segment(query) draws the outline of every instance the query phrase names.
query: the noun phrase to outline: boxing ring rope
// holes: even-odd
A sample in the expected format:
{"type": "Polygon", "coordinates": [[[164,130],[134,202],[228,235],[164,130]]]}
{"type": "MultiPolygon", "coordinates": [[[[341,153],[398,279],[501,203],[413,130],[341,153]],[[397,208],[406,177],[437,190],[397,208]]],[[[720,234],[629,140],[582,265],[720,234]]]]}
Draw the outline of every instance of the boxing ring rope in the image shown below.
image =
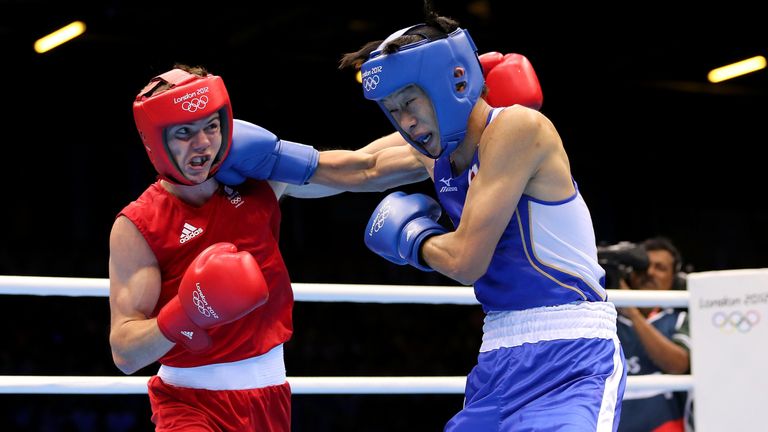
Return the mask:
{"type": "MultiPolygon", "coordinates": [[[[295,301],[322,302],[395,303],[449,304],[478,305],[471,287],[452,286],[371,285],[293,283],[295,301]]],[[[402,376],[398,377],[288,377],[293,394],[463,394],[466,377],[459,376],[413,377],[402,376]]],[[[135,376],[0,376],[0,394],[141,394],[147,392],[147,377],[135,376]]],[[[0,276],[0,295],[12,295],[109,297],[109,279],[40,277],[26,276],[0,276]]],[[[689,294],[685,291],[608,290],[609,299],[618,307],[631,306],[647,307],[651,306],[688,307],[689,294]]],[[[689,375],[648,375],[644,376],[628,376],[626,389],[634,391],[683,391],[693,389],[693,377],[689,375]]]]}
{"type": "MultiPolygon", "coordinates": [[[[343,284],[293,283],[295,301],[320,302],[398,303],[449,304],[478,305],[472,287],[459,286],[372,285],[343,284]]],[[[0,295],[75,296],[108,297],[109,291],[109,279],[85,278],[67,278],[20,276],[0,276],[0,295]]],[[[618,307],[631,306],[648,307],[653,306],[688,307],[689,293],[684,291],[607,290],[610,300],[618,307]]]]}
{"type": "MultiPolygon", "coordinates": [[[[413,377],[402,376],[398,377],[287,377],[293,394],[464,394],[465,377],[457,376],[413,377]]],[[[146,394],[148,377],[90,376],[0,376],[0,394],[146,394]]],[[[628,376],[627,381],[627,388],[634,391],[661,390],[668,391],[689,390],[693,388],[692,375],[646,375],[644,376],[628,376]]]]}

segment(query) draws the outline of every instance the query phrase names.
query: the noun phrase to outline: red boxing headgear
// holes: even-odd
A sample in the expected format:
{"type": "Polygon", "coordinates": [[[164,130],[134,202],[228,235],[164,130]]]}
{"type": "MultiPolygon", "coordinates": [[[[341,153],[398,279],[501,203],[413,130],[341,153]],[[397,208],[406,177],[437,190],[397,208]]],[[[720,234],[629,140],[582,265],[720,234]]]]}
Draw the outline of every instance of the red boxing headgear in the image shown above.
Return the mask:
{"type": "Polygon", "coordinates": [[[172,125],[196,121],[219,112],[222,128],[222,145],[214,160],[209,175],[209,179],[218,170],[221,163],[227,155],[231,146],[233,126],[233,118],[229,95],[220,76],[210,75],[203,77],[176,68],[154,78],[137,96],[133,106],[134,119],[139,133],[152,163],[162,178],[175,183],[187,185],[195,184],[185,177],[168,149],[165,133],[166,128],[172,125]],[[153,94],[154,89],[166,83],[171,88],[158,94],[153,94]]]}

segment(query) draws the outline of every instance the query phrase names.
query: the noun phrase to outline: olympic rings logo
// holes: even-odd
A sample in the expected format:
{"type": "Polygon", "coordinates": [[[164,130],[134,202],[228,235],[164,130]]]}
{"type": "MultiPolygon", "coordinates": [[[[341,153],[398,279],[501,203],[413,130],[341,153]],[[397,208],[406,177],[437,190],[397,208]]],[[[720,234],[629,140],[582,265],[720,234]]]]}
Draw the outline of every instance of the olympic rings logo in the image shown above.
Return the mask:
{"type": "Polygon", "coordinates": [[[738,311],[734,311],[729,313],[725,312],[718,312],[712,315],[712,322],[715,327],[720,329],[725,332],[729,333],[737,330],[742,333],[747,333],[760,322],[761,317],[759,312],[756,310],[751,310],[744,313],[738,311]]]}
{"type": "Polygon", "coordinates": [[[193,291],[192,296],[192,300],[193,304],[197,307],[199,312],[206,317],[210,317],[211,315],[210,311],[206,308],[207,302],[203,299],[198,291],[193,291]]]}
{"type": "Polygon", "coordinates": [[[391,207],[389,201],[382,204],[382,206],[373,220],[372,225],[369,231],[369,236],[371,236],[379,231],[383,226],[385,221],[389,216],[391,207]]]}
{"type": "Polygon", "coordinates": [[[204,95],[199,98],[195,98],[189,101],[184,102],[181,106],[183,110],[193,113],[206,107],[209,99],[204,95]]]}
{"type": "Polygon", "coordinates": [[[366,91],[370,91],[376,88],[379,82],[380,82],[380,77],[377,75],[375,75],[371,77],[367,77],[364,81],[363,79],[363,86],[366,91]]]}

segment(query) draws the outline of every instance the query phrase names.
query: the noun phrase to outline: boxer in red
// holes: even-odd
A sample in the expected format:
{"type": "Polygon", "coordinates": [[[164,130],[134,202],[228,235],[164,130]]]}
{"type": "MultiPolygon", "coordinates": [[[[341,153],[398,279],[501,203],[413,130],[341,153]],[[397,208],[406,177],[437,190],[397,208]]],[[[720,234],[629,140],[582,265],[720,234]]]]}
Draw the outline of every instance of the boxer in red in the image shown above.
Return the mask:
{"type": "Polygon", "coordinates": [[[278,139],[274,134],[256,125],[233,119],[230,99],[221,77],[209,74],[203,69],[181,65],[156,77],[137,95],[133,105],[134,119],[142,141],[159,178],[135,200],[119,211],[111,230],[109,270],[111,323],[110,340],[114,362],[120,370],[129,375],[157,361],[162,365],[147,385],[156,431],[290,431],[290,387],[286,380],[282,345],[291,338],[293,295],[287,270],[278,247],[281,215],[278,200],[283,196],[318,197],[346,190],[381,190],[426,178],[418,170],[414,176],[406,166],[405,174],[372,176],[365,173],[377,160],[398,161],[407,146],[377,141],[357,151],[335,150],[320,155],[313,147],[278,139]]]}
{"type": "MultiPolygon", "coordinates": [[[[288,274],[278,248],[280,212],[275,194],[267,181],[250,180],[236,188],[222,187],[213,177],[230,150],[234,125],[228,93],[221,78],[198,68],[176,68],[153,79],[138,95],[133,107],[136,125],[159,179],[118,214],[111,231],[109,264],[111,323],[110,341],[115,364],[128,375],[158,360],[162,367],[148,382],[153,421],[158,431],[195,431],[250,430],[286,431],[290,430],[290,388],[286,380],[281,345],[291,337],[293,298],[288,274]]],[[[312,147],[297,145],[290,146],[293,165],[281,171],[313,172],[318,154],[312,147]]],[[[305,183],[305,178],[293,178],[293,183],[305,183]]]]}

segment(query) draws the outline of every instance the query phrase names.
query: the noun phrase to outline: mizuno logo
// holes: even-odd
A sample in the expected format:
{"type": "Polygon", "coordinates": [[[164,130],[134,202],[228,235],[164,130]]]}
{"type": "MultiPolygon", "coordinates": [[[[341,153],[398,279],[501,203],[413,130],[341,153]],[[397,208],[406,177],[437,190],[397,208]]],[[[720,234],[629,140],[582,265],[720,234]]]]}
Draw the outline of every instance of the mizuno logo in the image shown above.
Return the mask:
{"type": "Polygon", "coordinates": [[[183,244],[195,237],[203,232],[203,228],[198,228],[186,222],[183,227],[182,232],[180,236],[180,243],[183,244]]]}
{"type": "Polygon", "coordinates": [[[442,178],[438,180],[446,186],[441,187],[439,191],[440,193],[451,192],[457,192],[459,188],[455,186],[451,186],[451,184],[452,178],[442,178]]]}

